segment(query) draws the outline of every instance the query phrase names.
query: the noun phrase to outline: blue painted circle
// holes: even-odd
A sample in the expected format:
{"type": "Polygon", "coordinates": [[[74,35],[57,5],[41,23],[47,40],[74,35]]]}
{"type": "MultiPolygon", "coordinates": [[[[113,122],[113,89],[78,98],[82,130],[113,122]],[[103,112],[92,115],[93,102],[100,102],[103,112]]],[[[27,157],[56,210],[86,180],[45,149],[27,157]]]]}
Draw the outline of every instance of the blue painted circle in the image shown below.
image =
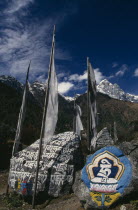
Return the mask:
{"type": "Polygon", "coordinates": [[[86,164],[82,170],[82,179],[86,186],[90,189],[90,185],[91,181],[88,176],[86,169],[87,165],[91,163],[94,157],[101,153],[105,152],[103,151],[107,151],[109,152],[118,158],[119,158],[119,161],[123,164],[125,168],[123,173],[121,177],[118,181],[118,185],[116,189],[116,193],[117,192],[121,194],[123,193],[125,188],[129,185],[132,177],[132,166],[130,162],[126,156],[125,156],[121,150],[114,146],[109,146],[111,147],[105,147],[97,151],[92,155],[90,155],[87,159],[86,164]]]}

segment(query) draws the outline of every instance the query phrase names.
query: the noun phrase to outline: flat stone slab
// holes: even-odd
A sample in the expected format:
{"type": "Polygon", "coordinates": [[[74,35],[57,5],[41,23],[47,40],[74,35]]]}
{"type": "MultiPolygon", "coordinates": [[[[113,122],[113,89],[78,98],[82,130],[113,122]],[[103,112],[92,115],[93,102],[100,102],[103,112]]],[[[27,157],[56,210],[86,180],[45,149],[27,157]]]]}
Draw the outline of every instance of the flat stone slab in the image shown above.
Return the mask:
{"type": "MultiPolygon", "coordinates": [[[[80,156],[79,149],[79,144],[80,142],[78,137],[71,132],[66,132],[53,136],[50,142],[43,146],[43,150],[40,162],[39,171],[38,177],[37,192],[46,191],[50,195],[56,197],[60,195],[68,193],[72,187],[74,175],[75,170],[80,163],[78,157],[80,156]]],[[[34,184],[36,168],[38,152],[39,144],[39,140],[38,140],[30,146],[23,150],[19,152],[16,156],[11,159],[11,164],[9,176],[9,185],[11,188],[24,195],[32,195],[34,188],[34,184]]]]}

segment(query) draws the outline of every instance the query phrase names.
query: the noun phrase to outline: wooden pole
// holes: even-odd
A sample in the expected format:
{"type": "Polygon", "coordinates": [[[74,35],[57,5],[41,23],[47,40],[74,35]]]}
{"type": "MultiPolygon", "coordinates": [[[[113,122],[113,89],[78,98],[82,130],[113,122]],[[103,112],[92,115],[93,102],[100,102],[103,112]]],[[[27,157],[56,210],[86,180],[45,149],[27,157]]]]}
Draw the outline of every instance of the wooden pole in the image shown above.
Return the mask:
{"type": "Polygon", "coordinates": [[[44,130],[45,120],[47,112],[48,103],[49,95],[49,85],[51,77],[51,72],[52,60],[54,51],[55,43],[54,39],[55,37],[55,25],[54,27],[53,33],[52,46],[50,59],[49,70],[48,79],[47,88],[45,96],[45,100],[44,104],[43,113],[42,123],[40,135],[39,149],[38,153],[37,162],[36,172],[35,179],[35,183],[33,196],[32,203],[32,207],[34,210],[35,206],[35,200],[37,188],[38,173],[39,171],[39,164],[41,155],[42,145],[43,134],[44,130]]]}
{"type": "Polygon", "coordinates": [[[90,149],[90,104],[89,89],[89,75],[90,77],[89,72],[89,59],[87,56],[87,147],[89,151],[90,149]]]}
{"type": "Polygon", "coordinates": [[[26,81],[26,83],[27,85],[29,74],[31,62],[31,59],[30,61],[27,72],[26,81]]]}

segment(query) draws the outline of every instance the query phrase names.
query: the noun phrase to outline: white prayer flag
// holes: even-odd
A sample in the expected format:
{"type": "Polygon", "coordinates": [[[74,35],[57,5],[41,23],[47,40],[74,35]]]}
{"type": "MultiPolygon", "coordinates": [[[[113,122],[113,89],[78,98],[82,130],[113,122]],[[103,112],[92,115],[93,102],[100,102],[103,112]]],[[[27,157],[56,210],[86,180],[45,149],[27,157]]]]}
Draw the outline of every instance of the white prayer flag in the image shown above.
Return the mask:
{"type": "Polygon", "coordinates": [[[80,136],[81,133],[81,130],[83,130],[83,126],[81,120],[81,116],[82,114],[81,109],[79,105],[76,105],[76,127],[75,125],[76,129],[76,132],[75,132],[80,138],[81,134],[80,136]]]}
{"type": "Polygon", "coordinates": [[[118,141],[117,130],[116,122],[114,122],[114,142],[116,143],[118,141]]]}
{"type": "Polygon", "coordinates": [[[48,142],[54,134],[58,117],[58,85],[56,73],[55,69],[54,58],[54,51],[55,43],[54,34],[53,37],[52,46],[51,57],[49,71],[49,75],[48,80],[47,89],[45,105],[46,106],[44,123],[43,138],[43,142],[44,144],[48,142]]]}

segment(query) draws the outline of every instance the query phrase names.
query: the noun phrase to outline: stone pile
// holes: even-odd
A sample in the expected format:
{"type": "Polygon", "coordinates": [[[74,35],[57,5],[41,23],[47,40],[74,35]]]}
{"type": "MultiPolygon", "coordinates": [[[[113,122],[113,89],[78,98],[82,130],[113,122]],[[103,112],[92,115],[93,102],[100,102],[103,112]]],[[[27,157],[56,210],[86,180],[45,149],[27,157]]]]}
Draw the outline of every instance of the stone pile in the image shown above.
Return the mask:
{"type": "Polygon", "coordinates": [[[95,141],[95,145],[94,148],[95,146],[95,150],[99,149],[105,146],[113,145],[114,143],[114,142],[109,133],[107,128],[106,127],[104,128],[98,133],[96,138],[95,141]]]}

